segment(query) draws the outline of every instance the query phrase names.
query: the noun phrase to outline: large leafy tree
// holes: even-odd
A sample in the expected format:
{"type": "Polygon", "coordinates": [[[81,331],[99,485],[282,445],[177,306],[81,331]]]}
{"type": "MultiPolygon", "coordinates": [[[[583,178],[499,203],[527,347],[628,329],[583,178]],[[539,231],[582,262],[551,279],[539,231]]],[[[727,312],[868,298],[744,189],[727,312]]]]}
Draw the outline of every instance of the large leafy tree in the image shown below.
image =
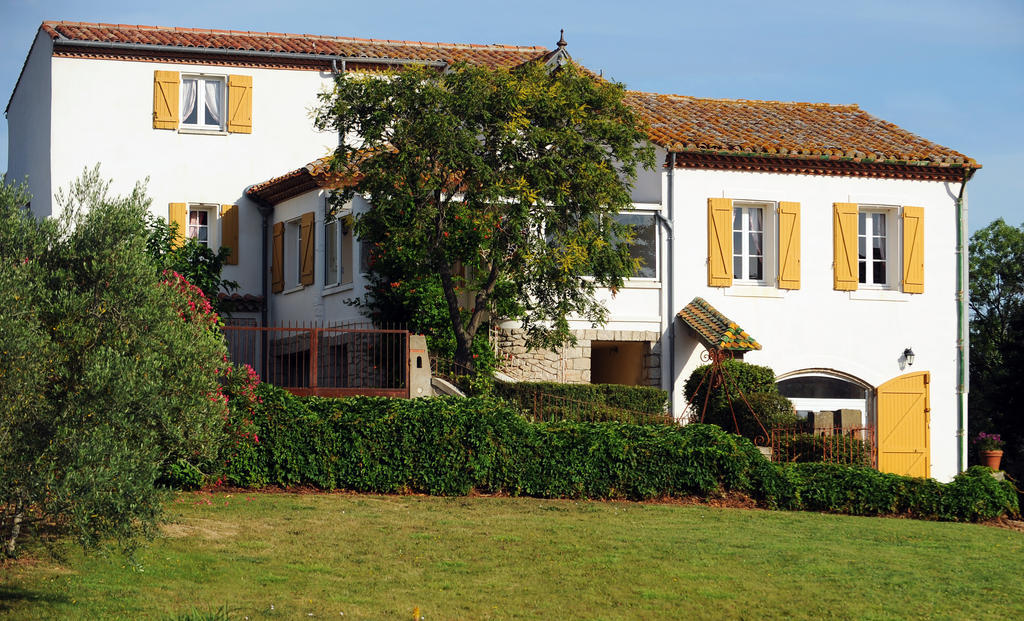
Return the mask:
{"type": "Polygon", "coordinates": [[[1006,442],[1003,467],[1019,480],[1024,480],[1024,419],[1020,415],[1024,405],[1021,389],[1024,372],[1024,227],[1014,227],[999,219],[972,234],[970,242],[970,363],[969,424],[972,437],[981,431],[1000,433],[1006,442]]]}
{"type": "Polygon", "coordinates": [[[13,555],[21,528],[39,521],[74,535],[88,547],[112,536],[129,544],[153,528],[161,512],[161,496],[155,482],[170,464],[187,459],[193,463],[212,459],[220,445],[226,410],[217,379],[225,364],[226,348],[200,293],[175,275],[161,275],[147,251],[146,214],[149,202],[140,186],[126,197],[109,196],[107,183],[93,169],[58,197],[63,217],[38,221],[22,208],[28,199],[23,190],[0,177],[0,344],[0,554],[13,555]]]}
{"type": "Polygon", "coordinates": [[[607,312],[594,295],[596,287],[618,288],[639,267],[628,247],[633,232],[608,216],[632,207],[630,190],[639,166],[653,167],[654,154],[634,111],[623,103],[623,86],[597,79],[571,63],[554,69],[537,62],[511,69],[492,70],[460,63],[441,73],[428,68],[413,68],[383,76],[343,74],[323,97],[314,121],[319,129],[331,129],[346,137],[334,154],[334,169],[354,175],[355,183],[334,195],[334,206],[344,205],[357,193],[368,197],[373,208],[357,217],[353,228],[361,241],[370,245],[371,290],[367,304],[381,308],[394,288],[438,286],[454,337],[456,361],[470,365],[472,340],[489,316],[520,319],[532,345],[553,347],[573,340],[567,318],[580,317],[601,324],[607,312]]]}

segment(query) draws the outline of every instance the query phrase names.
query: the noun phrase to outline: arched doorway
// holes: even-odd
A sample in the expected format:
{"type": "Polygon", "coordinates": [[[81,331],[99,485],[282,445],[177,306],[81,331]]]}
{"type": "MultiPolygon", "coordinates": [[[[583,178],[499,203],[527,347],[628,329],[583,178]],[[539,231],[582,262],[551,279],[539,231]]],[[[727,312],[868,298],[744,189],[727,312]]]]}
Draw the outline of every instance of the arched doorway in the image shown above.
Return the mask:
{"type": "Polygon", "coordinates": [[[780,393],[791,401],[799,416],[806,419],[816,412],[855,411],[861,413],[857,426],[874,426],[873,389],[869,384],[853,376],[826,369],[807,369],[778,376],[776,383],[780,393]]]}

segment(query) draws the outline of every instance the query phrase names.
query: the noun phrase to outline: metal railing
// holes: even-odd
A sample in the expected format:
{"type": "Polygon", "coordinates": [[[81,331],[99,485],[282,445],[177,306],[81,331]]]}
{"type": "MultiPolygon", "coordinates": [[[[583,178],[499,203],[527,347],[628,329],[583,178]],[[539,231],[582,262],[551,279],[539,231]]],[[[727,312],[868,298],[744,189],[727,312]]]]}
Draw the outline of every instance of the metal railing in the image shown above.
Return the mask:
{"type": "Polygon", "coordinates": [[[224,326],[223,331],[232,363],[251,365],[264,381],[285,389],[295,395],[337,397],[359,395],[409,398],[409,334],[408,330],[343,327],[324,327],[306,324],[288,324],[274,327],[224,326]]]}
{"type": "Polygon", "coordinates": [[[875,428],[868,426],[855,427],[820,427],[809,429],[805,427],[783,428],[774,428],[770,430],[770,444],[772,451],[772,462],[818,462],[877,467],[875,444],[875,428]]]}

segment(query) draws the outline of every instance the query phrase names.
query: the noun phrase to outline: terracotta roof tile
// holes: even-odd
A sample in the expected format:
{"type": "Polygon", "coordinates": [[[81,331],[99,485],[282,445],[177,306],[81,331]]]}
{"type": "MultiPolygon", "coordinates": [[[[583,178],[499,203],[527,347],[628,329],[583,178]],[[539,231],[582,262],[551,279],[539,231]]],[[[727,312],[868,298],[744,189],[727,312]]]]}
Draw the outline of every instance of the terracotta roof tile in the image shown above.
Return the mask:
{"type": "Polygon", "coordinates": [[[701,340],[710,349],[733,351],[749,351],[762,349],[761,345],[735,323],[723,315],[702,298],[696,297],[677,314],[681,319],[696,331],[701,340]]]}
{"type": "Polygon", "coordinates": [[[242,31],[56,21],[44,21],[41,27],[52,39],[59,40],[160,45],[177,48],[239,50],[264,52],[278,54],[314,54],[318,55],[432,61],[451,63],[462,61],[490,67],[502,67],[513,66],[542,57],[549,51],[542,46],[525,46],[442,43],[396,40],[381,40],[301,34],[270,33],[242,31]]]}
{"type": "Polygon", "coordinates": [[[713,99],[630,91],[625,99],[649,125],[648,132],[652,142],[675,152],[700,152],[736,155],[750,155],[876,163],[894,162],[930,166],[962,165],[975,168],[980,167],[974,160],[958,152],[929,141],[895,125],[873,116],[854,105],[768,101],[713,99]]]}

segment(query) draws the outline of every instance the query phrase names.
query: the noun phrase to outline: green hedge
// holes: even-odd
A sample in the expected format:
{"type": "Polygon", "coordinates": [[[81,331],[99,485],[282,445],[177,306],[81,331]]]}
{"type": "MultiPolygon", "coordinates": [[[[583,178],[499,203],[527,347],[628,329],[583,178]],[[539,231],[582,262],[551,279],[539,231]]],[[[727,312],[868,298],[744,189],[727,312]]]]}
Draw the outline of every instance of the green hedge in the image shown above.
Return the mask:
{"type": "Polygon", "coordinates": [[[718,386],[712,386],[711,378],[706,377],[712,368],[711,364],[696,368],[687,379],[684,386],[684,394],[688,402],[692,404],[698,420],[703,412],[705,422],[711,417],[731,421],[731,417],[729,405],[731,401],[739,399],[741,393],[748,398],[755,394],[778,394],[774,371],[769,367],[750,364],[739,360],[728,359],[721,362],[722,371],[727,380],[718,386]]]}
{"type": "Polygon", "coordinates": [[[765,507],[863,514],[905,514],[930,519],[977,520],[1017,511],[1016,497],[1009,482],[997,482],[985,468],[974,468],[950,484],[879,473],[871,469],[827,464],[771,464],[748,440],[713,425],[643,425],[563,421],[532,425],[505,402],[484,398],[442,398],[407,400],[362,397],[346,399],[299,398],[264,384],[256,391],[260,401],[252,416],[252,437],[259,437],[228,463],[226,477],[232,484],[248,487],[310,485],[325,489],[344,489],[379,493],[416,492],[439,495],[462,495],[474,491],[543,497],[651,499],[659,497],[696,495],[706,497],[737,491],[748,495],[765,507]]]}
{"type": "Polygon", "coordinates": [[[544,400],[544,421],[559,420],[616,421],[634,423],[661,422],[665,420],[668,398],[667,392],[658,388],[646,386],[630,386],[614,384],[572,384],[549,382],[524,382],[512,383],[496,382],[494,389],[496,395],[518,405],[523,411],[533,412],[535,394],[556,397],[544,400]],[[640,416],[636,414],[648,414],[652,416],[640,416]],[[557,398],[566,399],[560,402],[557,398]]]}

